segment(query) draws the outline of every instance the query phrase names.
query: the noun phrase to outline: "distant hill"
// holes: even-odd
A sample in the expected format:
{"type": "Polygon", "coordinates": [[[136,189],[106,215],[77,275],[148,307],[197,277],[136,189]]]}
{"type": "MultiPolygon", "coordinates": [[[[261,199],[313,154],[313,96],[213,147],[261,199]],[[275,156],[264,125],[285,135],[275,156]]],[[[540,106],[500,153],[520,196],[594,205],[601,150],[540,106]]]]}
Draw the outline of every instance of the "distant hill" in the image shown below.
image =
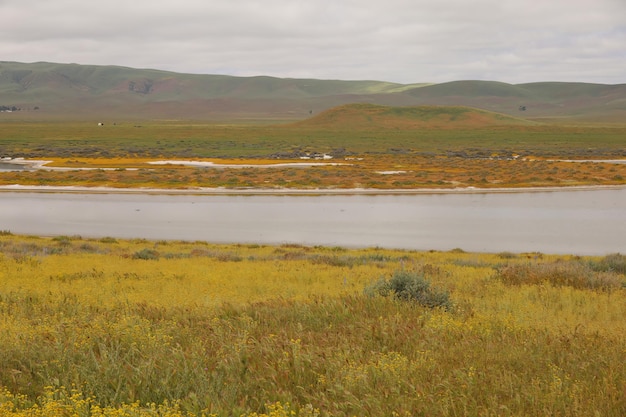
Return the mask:
{"type": "Polygon", "coordinates": [[[487,81],[456,81],[411,89],[405,92],[414,98],[418,104],[436,104],[443,105],[452,104],[470,106],[528,118],[587,120],[622,122],[626,120],[626,84],[609,85],[585,83],[545,82],[513,85],[499,82],[487,81]]]}
{"type": "Polygon", "coordinates": [[[391,129],[449,128],[459,128],[510,125],[532,125],[533,122],[498,113],[461,106],[410,106],[396,107],[367,104],[347,104],[327,110],[318,115],[296,123],[301,126],[356,130],[391,129]]]}
{"type": "Polygon", "coordinates": [[[548,120],[622,122],[626,119],[626,84],[608,85],[577,83],[536,83],[515,85],[489,81],[459,81],[437,84],[402,84],[379,81],[355,81],[277,78],[264,76],[252,77],[237,77],[222,75],[194,75],[147,69],[137,69],[115,66],[101,66],[70,64],[0,62],[0,109],[8,108],[12,113],[4,112],[0,114],[4,118],[110,118],[139,119],[148,118],[171,119],[234,119],[303,120],[334,107],[351,103],[364,103],[388,106],[467,106],[510,115],[519,118],[548,120]]]}

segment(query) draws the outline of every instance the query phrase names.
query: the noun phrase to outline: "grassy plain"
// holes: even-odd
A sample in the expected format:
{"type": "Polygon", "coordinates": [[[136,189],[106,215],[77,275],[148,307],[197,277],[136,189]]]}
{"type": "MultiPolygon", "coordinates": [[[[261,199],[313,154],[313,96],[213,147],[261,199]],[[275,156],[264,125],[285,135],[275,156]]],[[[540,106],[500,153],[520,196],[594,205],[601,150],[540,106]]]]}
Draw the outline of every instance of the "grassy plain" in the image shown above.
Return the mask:
{"type": "MultiPolygon", "coordinates": [[[[506,253],[424,252],[296,246],[218,245],[201,242],[23,237],[0,231],[0,417],[95,416],[407,416],[504,416],[587,415],[620,416],[626,415],[625,257],[618,254],[600,258],[506,253]],[[370,285],[401,270],[423,276],[437,290],[449,294],[452,308],[439,309],[366,293],[370,285]]],[[[0,184],[175,188],[206,187],[247,188],[395,188],[513,187],[626,184],[626,164],[557,161],[564,159],[624,159],[625,126],[561,126],[515,121],[455,108],[443,115],[431,109],[416,111],[352,107],[307,122],[276,125],[164,121],[105,123],[3,121],[0,132],[0,156],[52,160],[52,166],[69,170],[0,172],[0,184]],[[330,154],[337,166],[215,169],[148,165],[156,159],[185,159],[244,164],[299,161],[306,154],[330,154]]]]}
{"type": "Polygon", "coordinates": [[[393,251],[376,248],[355,250],[299,246],[215,245],[202,242],[176,242],[137,240],[21,237],[4,232],[0,235],[0,387],[0,416],[46,416],[334,416],[372,415],[423,416],[559,416],[584,415],[623,416],[626,412],[626,343],[625,304],[626,260],[622,254],[599,257],[550,256],[538,253],[471,254],[458,250],[446,252],[393,251]],[[420,273],[434,288],[449,293],[452,309],[428,309],[415,303],[364,294],[370,284],[399,270],[420,273]]]}
{"type": "Polygon", "coordinates": [[[3,122],[0,134],[0,156],[35,158],[55,161],[51,166],[75,168],[69,171],[4,172],[0,176],[0,184],[49,185],[104,185],[114,187],[140,187],[185,188],[189,187],[266,188],[391,188],[402,189],[421,188],[557,186],[615,184],[626,184],[626,164],[561,162],[557,160],[584,159],[624,159],[626,127],[570,126],[544,125],[516,120],[514,124],[486,125],[483,114],[476,124],[469,115],[462,124],[442,128],[436,116],[393,115],[368,121],[368,114],[353,111],[327,115],[300,123],[273,125],[235,125],[182,122],[150,122],[113,124],[44,122],[3,122]],[[328,154],[343,165],[308,168],[235,168],[217,169],[172,167],[147,165],[147,161],[165,159],[188,159],[243,164],[267,162],[302,162],[299,158],[308,154],[328,154]],[[78,170],[87,167],[103,169],[78,170]]]}

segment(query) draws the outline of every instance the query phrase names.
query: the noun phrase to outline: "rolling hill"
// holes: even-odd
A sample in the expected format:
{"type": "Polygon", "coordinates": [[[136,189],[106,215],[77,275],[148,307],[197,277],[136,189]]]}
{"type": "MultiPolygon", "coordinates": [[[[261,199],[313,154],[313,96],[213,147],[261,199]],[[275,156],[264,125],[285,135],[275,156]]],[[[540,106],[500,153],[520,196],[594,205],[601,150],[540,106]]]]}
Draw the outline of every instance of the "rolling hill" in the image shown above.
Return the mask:
{"type": "Polygon", "coordinates": [[[491,81],[459,81],[437,84],[400,84],[381,81],[355,81],[277,78],[264,76],[249,77],[185,74],[148,69],[137,69],[115,66],[101,66],[70,64],[0,62],[0,108],[21,109],[13,114],[2,114],[2,118],[112,118],[135,119],[153,118],[164,119],[235,119],[302,120],[334,107],[351,103],[364,103],[388,106],[466,106],[511,115],[517,118],[549,120],[619,122],[626,120],[626,84],[612,85],[547,82],[515,85],[491,81]]]}
{"type": "Polygon", "coordinates": [[[365,130],[390,129],[410,129],[443,128],[447,129],[510,125],[533,125],[531,121],[493,112],[462,106],[407,106],[397,107],[368,104],[348,104],[329,109],[313,117],[295,123],[300,126],[336,129],[365,130]]]}

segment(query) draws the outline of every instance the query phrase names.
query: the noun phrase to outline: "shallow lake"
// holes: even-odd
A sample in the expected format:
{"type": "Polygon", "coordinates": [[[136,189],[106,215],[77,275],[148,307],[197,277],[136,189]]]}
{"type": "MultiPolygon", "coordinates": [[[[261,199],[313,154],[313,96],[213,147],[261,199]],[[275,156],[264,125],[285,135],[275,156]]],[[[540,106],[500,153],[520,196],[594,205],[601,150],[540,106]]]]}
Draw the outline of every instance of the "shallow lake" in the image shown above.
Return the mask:
{"type": "Polygon", "coordinates": [[[0,162],[0,171],[20,171],[25,170],[25,166],[17,164],[7,163],[0,162]]]}
{"type": "Polygon", "coordinates": [[[84,237],[102,237],[164,239],[271,244],[292,243],[352,247],[381,247],[423,250],[447,250],[458,248],[468,251],[491,252],[534,252],[600,255],[617,252],[626,253],[626,188],[597,190],[505,193],[394,195],[258,196],[97,194],[0,192],[0,229],[22,234],[47,235],[80,235],[84,237]]]}

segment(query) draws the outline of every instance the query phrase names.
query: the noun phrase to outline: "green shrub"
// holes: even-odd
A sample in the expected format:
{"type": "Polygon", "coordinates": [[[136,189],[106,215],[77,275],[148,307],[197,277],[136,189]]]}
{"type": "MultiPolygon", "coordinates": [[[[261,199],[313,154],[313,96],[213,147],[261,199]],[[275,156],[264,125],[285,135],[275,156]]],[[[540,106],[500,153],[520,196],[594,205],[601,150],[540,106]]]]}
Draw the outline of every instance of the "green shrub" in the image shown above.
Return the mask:
{"type": "Polygon", "coordinates": [[[155,250],[146,248],[136,252],[133,255],[133,259],[152,260],[158,260],[159,258],[159,253],[155,250]]]}
{"type": "Polygon", "coordinates": [[[57,236],[52,239],[52,240],[56,242],[58,242],[59,246],[70,246],[71,244],[71,238],[68,236],[57,236]]]}
{"type": "Polygon", "coordinates": [[[324,264],[337,267],[353,267],[356,263],[356,259],[351,256],[324,255],[315,255],[311,260],[312,263],[317,264],[324,264]]]}
{"type": "Polygon", "coordinates": [[[505,251],[497,254],[498,257],[502,259],[513,259],[517,258],[517,255],[514,253],[506,251],[505,251]]]}
{"type": "Polygon", "coordinates": [[[375,295],[392,296],[401,301],[413,301],[423,306],[430,308],[441,308],[449,310],[452,306],[447,292],[433,290],[428,282],[421,273],[401,270],[395,272],[389,280],[383,278],[366,288],[366,294],[373,296],[375,295]]]}
{"type": "Polygon", "coordinates": [[[461,248],[457,248],[459,247],[455,248],[454,248],[449,251],[451,253],[466,253],[466,251],[461,248]]]}
{"type": "Polygon", "coordinates": [[[622,274],[626,275],[626,256],[619,253],[615,253],[606,256],[597,262],[590,262],[590,267],[595,271],[609,272],[613,272],[622,274]]]}

